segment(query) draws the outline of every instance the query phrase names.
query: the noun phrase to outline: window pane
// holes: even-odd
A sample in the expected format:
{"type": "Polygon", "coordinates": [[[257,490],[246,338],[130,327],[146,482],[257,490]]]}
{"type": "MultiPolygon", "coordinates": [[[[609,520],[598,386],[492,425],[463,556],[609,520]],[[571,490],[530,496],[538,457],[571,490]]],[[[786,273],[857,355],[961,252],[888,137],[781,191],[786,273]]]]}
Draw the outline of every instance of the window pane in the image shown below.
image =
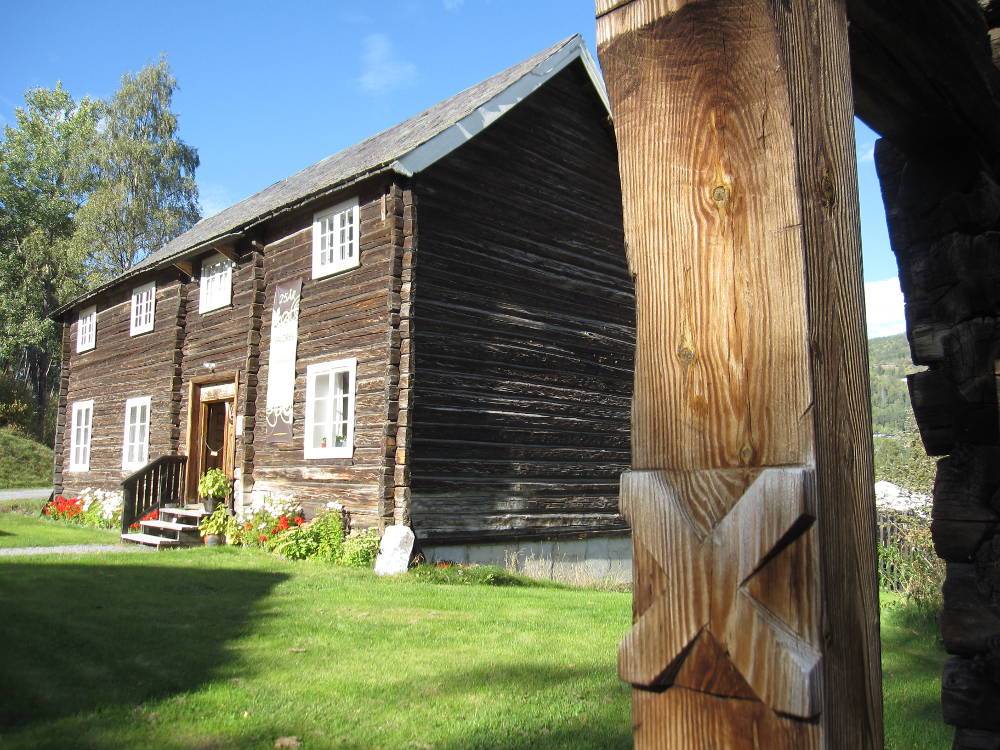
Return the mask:
{"type": "Polygon", "coordinates": [[[329,439],[329,431],[327,426],[323,425],[315,425],[313,428],[312,443],[312,447],[318,449],[329,447],[328,441],[329,439]]]}
{"type": "Polygon", "coordinates": [[[330,390],[330,373],[323,373],[315,376],[315,381],[314,394],[315,398],[320,399],[328,397],[330,390]]]}

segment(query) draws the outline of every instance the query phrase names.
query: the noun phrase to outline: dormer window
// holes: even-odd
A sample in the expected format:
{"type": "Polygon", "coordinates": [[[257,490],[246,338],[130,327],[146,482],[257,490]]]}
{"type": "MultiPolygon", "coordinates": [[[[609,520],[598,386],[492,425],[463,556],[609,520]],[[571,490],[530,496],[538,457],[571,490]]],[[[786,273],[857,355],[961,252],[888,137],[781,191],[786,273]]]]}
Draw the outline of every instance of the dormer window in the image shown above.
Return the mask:
{"type": "Polygon", "coordinates": [[[90,306],[80,311],[77,323],[77,352],[83,352],[94,348],[96,340],[96,306],[90,306]]]}
{"type": "Polygon", "coordinates": [[[351,268],[356,267],[360,264],[359,253],[359,205],[356,197],[314,215],[312,252],[313,266],[312,278],[318,278],[351,268]]]}
{"type": "Polygon", "coordinates": [[[199,312],[203,313],[229,305],[232,297],[232,262],[223,255],[216,253],[203,259],[201,264],[199,312]]]}
{"type": "Polygon", "coordinates": [[[155,292],[156,294],[155,282],[150,282],[133,289],[131,299],[131,316],[130,335],[134,336],[143,333],[152,331],[154,326],[155,292]]]}

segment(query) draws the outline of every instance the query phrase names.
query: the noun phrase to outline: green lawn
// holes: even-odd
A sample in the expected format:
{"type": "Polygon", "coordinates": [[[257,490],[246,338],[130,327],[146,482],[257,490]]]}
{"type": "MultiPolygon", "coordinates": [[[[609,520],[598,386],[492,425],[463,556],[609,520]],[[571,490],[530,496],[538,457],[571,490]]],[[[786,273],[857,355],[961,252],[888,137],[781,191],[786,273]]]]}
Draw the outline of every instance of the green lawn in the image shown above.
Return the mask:
{"type": "Polygon", "coordinates": [[[53,459],[53,452],[50,447],[37,443],[10,429],[4,427],[0,432],[0,489],[12,489],[50,487],[52,483],[53,459]]]}
{"type": "Polygon", "coordinates": [[[81,544],[113,544],[119,542],[119,532],[78,526],[65,522],[49,520],[38,515],[46,501],[0,500],[0,549],[15,547],[42,546],[57,546],[81,544]]]}
{"type": "Polygon", "coordinates": [[[912,609],[900,606],[900,599],[897,595],[881,592],[881,630],[886,750],[934,750],[951,747],[953,730],[941,722],[940,683],[942,666],[947,657],[939,641],[939,625],[912,609]]]}
{"type": "MultiPolygon", "coordinates": [[[[121,553],[0,559],[0,639],[7,645],[0,660],[0,748],[272,748],[277,737],[298,736],[306,748],[596,748],[631,748],[629,689],[615,677],[615,646],[629,625],[630,596],[621,593],[552,587],[443,586],[408,578],[380,580],[368,572],[282,559],[234,548],[200,548],[143,555],[121,553]]],[[[941,655],[932,624],[910,616],[883,596],[883,648],[887,750],[916,750],[949,747],[951,731],[940,722],[938,697],[941,655]]],[[[28,519],[48,531],[51,521],[28,519]]]]}
{"type": "Polygon", "coordinates": [[[629,691],[615,675],[615,644],[630,623],[628,594],[554,588],[445,586],[416,581],[376,579],[370,572],[289,561],[229,548],[204,548],[140,555],[120,553],[74,557],[0,558],[0,601],[4,601],[0,640],[18,647],[4,649],[0,671],[0,746],[7,748],[272,748],[277,737],[298,736],[308,748],[631,748],[629,691]]]}

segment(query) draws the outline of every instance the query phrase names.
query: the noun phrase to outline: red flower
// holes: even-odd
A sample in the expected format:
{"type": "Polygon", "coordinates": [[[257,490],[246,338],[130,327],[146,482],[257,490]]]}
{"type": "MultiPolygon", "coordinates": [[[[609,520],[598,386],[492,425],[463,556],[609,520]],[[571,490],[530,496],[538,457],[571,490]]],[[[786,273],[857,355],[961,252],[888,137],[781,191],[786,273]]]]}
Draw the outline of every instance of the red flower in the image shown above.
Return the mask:
{"type": "Polygon", "coordinates": [[[259,535],[258,539],[263,542],[264,541],[265,541],[269,538],[265,535],[259,535]]]}
{"type": "Polygon", "coordinates": [[[304,522],[304,518],[300,516],[299,516],[294,519],[295,523],[299,526],[302,526],[304,522]]]}

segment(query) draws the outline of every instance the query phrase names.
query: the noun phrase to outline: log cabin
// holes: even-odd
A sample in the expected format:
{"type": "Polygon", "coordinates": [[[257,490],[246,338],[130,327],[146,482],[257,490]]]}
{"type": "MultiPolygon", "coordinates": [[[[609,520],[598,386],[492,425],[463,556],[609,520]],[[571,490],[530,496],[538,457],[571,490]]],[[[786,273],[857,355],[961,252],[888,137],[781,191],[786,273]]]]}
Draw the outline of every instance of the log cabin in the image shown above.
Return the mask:
{"type": "Polygon", "coordinates": [[[236,506],[266,495],[294,498],[313,514],[329,502],[341,502],[355,527],[410,525],[429,559],[498,561],[514,552],[531,558],[544,574],[564,563],[596,558],[599,572],[629,577],[628,530],[617,508],[618,477],[630,464],[629,424],[635,332],[633,288],[625,257],[617,154],[604,83],[582,40],[576,35],[344,151],[335,154],[202,221],[112,281],[61,307],[63,362],[55,447],[55,491],[74,494],[86,487],[128,488],[127,521],[155,505],[195,500],[199,475],[218,467],[233,479],[236,506]]]}

